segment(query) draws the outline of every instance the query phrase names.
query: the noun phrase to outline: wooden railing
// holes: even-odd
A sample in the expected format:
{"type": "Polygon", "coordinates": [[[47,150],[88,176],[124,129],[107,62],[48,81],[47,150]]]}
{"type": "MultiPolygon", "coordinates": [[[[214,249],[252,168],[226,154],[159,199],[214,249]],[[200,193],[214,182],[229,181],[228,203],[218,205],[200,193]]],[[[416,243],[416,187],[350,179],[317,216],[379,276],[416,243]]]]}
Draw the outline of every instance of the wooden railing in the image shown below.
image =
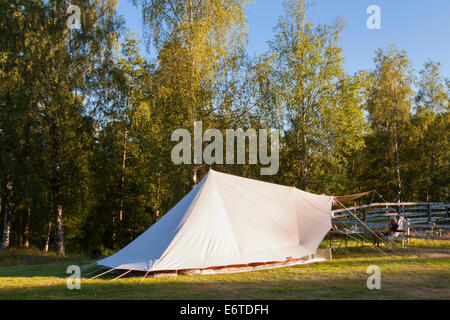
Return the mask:
{"type": "Polygon", "coordinates": [[[389,217],[398,217],[403,216],[406,220],[408,228],[408,232],[405,236],[411,238],[416,238],[446,240],[450,240],[450,236],[449,232],[450,226],[450,203],[434,203],[412,202],[405,202],[401,203],[376,203],[333,210],[333,223],[343,228],[355,226],[364,230],[364,224],[373,229],[377,229],[386,228],[389,217]]]}

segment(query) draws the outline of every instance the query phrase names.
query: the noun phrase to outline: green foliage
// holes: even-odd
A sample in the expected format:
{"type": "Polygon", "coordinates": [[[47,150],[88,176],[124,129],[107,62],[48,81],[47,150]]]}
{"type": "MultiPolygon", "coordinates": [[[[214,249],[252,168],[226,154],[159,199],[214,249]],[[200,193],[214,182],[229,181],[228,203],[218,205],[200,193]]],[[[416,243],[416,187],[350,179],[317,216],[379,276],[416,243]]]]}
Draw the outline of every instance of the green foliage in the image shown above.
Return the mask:
{"type": "Polygon", "coordinates": [[[318,192],[345,192],[345,167],[348,155],[363,148],[363,136],[366,129],[363,114],[363,108],[367,92],[367,76],[364,72],[352,76],[344,74],[342,50],[337,44],[342,28],[342,22],[338,20],[331,26],[321,25],[315,27],[306,20],[306,10],[309,4],[305,1],[285,1],[286,13],[279,21],[275,38],[271,43],[271,54],[273,58],[270,83],[273,99],[264,102],[272,104],[272,110],[284,110],[277,122],[284,126],[283,153],[284,168],[282,173],[285,183],[297,185],[306,190],[314,190],[318,192]]]}

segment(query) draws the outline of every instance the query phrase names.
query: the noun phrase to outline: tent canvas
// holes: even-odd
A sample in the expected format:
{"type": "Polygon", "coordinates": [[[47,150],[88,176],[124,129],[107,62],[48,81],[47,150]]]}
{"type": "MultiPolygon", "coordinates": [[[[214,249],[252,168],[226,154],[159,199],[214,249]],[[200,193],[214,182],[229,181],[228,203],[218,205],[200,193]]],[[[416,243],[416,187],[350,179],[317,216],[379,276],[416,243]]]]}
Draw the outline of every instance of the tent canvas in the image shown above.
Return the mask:
{"type": "Polygon", "coordinates": [[[100,265],[115,269],[147,272],[156,272],[197,269],[201,270],[217,267],[281,262],[301,258],[315,253],[324,237],[331,227],[331,209],[333,197],[305,192],[295,188],[239,177],[210,170],[195,188],[191,191],[167,213],[146,231],[118,252],[97,262],[100,265]]]}

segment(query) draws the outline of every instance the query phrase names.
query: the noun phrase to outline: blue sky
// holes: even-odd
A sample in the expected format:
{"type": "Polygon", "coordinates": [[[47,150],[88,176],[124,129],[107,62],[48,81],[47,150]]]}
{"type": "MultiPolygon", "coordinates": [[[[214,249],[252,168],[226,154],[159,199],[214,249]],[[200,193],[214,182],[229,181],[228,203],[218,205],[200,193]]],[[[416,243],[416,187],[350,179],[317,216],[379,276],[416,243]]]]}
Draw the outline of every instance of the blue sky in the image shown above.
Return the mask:
{"type": "MultiPolygon", "coordinates": [[[[441,63],[443,77],[450,77],[450,0],[444,0],[389,0],[316,0],[315,4],[308,13],[311,21],[318,23],[330,23],[338,17],[342,17],[346,23],[340,42],[344,52],[346,70],[351,73],[364,69],[373,69],[374,65],[373,60],[376,49],[381,48],[386,49],[392,42],[400,49],[405,49],[415,69],[420,69],[428,59],[441,63]],[[366,21],[369,16],[365,11],[369,5],[378,5],[381,10],[381,30],[369,30],[366,26],[366,21]]],[[[283,12],[282,0],[257,0],[248,6],[249,53],[254,54],[262,53],[268,49],[267,41],[273,38],[273,30],[279,17],[283,12]]],[[[127,28],[142,37],[142,22],[140,9],[133,7],[128,0],[119,0],[119,12],[125,19],[127,28]]],[[[149,52],[147,56],[153,56],[155,52],[149,52]]]]}

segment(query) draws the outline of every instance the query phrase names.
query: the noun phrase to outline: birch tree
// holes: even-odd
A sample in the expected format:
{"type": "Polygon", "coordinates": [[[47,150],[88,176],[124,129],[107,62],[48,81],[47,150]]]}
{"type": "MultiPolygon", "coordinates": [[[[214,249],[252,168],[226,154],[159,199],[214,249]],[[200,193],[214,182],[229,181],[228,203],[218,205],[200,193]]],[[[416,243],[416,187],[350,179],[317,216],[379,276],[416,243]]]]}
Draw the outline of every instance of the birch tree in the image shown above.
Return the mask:
{"type": "Polygon", "coordinates": [[[372,130],[388,133],[391,141],[389,143],[393,149],[393,158],[395,162],[395,170],[397,190],[396,195],[397,201],[401,202],[402,186],[400,150],[402,146],[405,129],[411,112],[413,93],[411,86],[413,81],[411,67],[405,51],[400,51],[392,45],[387,51],[378,50],[375,59],[376,68],[373,74],[374,80],[374,84],[368,104],[368,108],[372,130]]]}
{"type": "Polygon", "coordinates": [[[283,148],[286,155],[283,161],[285,165],[284,175],[288,182],[297,185],[305,190],[320,187],[322,180],[333,179],[331,175],[323,176],[326,171],[336,176],[345,158],[345,154],[363,147],[363,136],[365,127],[363,113],[366,92],[365,79],[368,75],[362,74],[351,76],[344,74],[342,50],[339,46],[338,42],[343,26],[341,21],[337,20],[331,25],[321,25],[315,26],[307,20],[307,9],[310,3],[306,1],[285,1],[285,13],[280,19],[276,28],[277,33],[274,40],[270,42],[271,54],[274,58],[271,85],[269,86],[274,92],[272,101],[274,110],[283,110],[284,114],[285,135],[283,148]]]}
{"type": "MultiPolygon", "coordinates": [[[[172,103],[176,101],[172,108],[176,108],[180,116],[174,118],[169,116],[168,122],[174,122],[172,128],[192,128],[195,120],[208,120],[207,116],[216,111],[226,104],[224,94],[222,101],[215,104],[213,88],[220,77],[222,71],[228,71],[236,62],[235,58],[241,51],[246,39],[246,6],[249,0],[133,0],[134,4],[141,7],[144,25],[146,29],[146,38],[150,48],[152,43],[158,52],[159,77],[161,81],[161,88],[157,94],[160,100],[172,103]]],[[[191,166],[190,181],[193,186],[199,181],[197,171],[200,166],[195,164],[191,166]]]]}

